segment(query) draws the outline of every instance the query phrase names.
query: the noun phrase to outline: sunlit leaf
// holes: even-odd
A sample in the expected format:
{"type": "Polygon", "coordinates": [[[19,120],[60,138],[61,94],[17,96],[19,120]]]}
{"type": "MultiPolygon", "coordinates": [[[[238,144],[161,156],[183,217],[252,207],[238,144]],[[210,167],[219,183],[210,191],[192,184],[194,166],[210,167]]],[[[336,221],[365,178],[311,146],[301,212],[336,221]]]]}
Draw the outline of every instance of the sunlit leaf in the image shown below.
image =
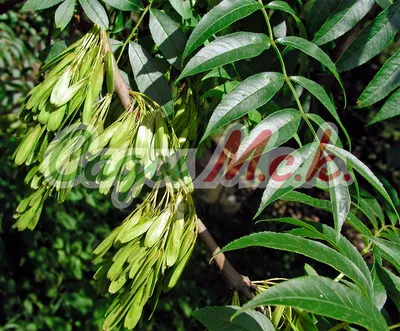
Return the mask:
{"type": "Polygon", "coordinates": [[[224,0],[204,16],[193,31],[190,36],[184,52],[183,58],[185,58],[200,46],[213,35],[230,25],[234,22],[243,18],[262,8],[261,4],[253,0],[224,0]]]}
{"type": "Polygon", "coordinates": [[[345,274],[363,289],[368,297],[372,292],[371,284],[356,265],[349,259],[335,250],[319,242],[312,240],[289,234],[269,232],[259,232],[235,240],[223,247],[222,252],[231,251],[251,247],[263,247],[287,251],[307,256],[317,261],[324,263],[345,274]]]}
{"type": "Polygon", "coordinates": [[[240,60],[252,58],[257,56],[270,47],[270,39],[264,34],[248,32],[239,32],[220,37],[203,48],[188,62],[178,80],[190,76],[222,66],[240,60]]]}
{"type": "Polygon", "coordinates": [[[244,81],[228,94],[221,102],[214,111],[209,122],[202,141],[213,133],[218,129],[256,109],[264,105],[281,89],[284,83],[284,76],[279,73],[268,72],[254,75],[244,81]]]}
{"type": "Polygon", "coordinates": [[[350,323],[354,323],[374,331],[387,331],[388,327],[385,320],[379,311],[371,301],[352,289],[330,279],[318,276],[307,276],[286,281],[271,287],[243,306],[239,313],[258,306],[275,305],[282,305],[294,307],[301,309],[320,315],[329,317],[350,323]]]}

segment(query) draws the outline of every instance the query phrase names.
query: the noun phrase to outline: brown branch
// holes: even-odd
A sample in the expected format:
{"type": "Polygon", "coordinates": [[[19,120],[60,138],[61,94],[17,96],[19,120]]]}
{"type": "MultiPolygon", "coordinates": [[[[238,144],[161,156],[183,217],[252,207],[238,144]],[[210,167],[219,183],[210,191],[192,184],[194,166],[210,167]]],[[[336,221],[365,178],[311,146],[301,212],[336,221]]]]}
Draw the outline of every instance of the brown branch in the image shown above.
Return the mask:
{"type": "MultiPolygon", "coordinates": [[[[223,277],[231,288],[241,294],[246,300],[250,300],[254,298],[254,294],[251,292],[252,284],[248,277],[240,275],[232,266],[223,253],[215,255],[221,250],[207,229],[203,222],[199,219],[197,219],[198,225],[198,236],[214,258],[214,261],[223,277]]],[[[120,72],[114,57],[113,56],[114,66],[114,77],[115,91],[125,109],[129,108],[131,104],[130,95],[130,89],[121,76],[120,72]]],[[[111,50],[110,44],[108,42],[108,49],[111,50]]],[[[259,309],[263,312],[263,308],[259,309]]]]}
{"type": "Polygon", "coordinates": [[[124,80],[120,72],[116,61],[112,51],[111,46],[109,42],[109,38],[106,44],[109,51],[111,52],[112,56],[114,72],[114,80],[115,92],[119,98],[121,103],[126,110],[130,108],[131,104],[130,92],[131,90],[124,80]]]}
{"type": "Polygon", "coordinates": [[[227,259],[224,253],[216,254],[221,250],[202,221],[198,218],[197,220],[198,224],[198,236],[214,258],[213,260],[221,273],[222,277],[226,280],[229,286],[234,290],[241,294],[246,300],[250,300],[254,298],[254,294],[250,290],[252,286],[251,282],[249,278],[241,275],[237,272],[227,259]]]}

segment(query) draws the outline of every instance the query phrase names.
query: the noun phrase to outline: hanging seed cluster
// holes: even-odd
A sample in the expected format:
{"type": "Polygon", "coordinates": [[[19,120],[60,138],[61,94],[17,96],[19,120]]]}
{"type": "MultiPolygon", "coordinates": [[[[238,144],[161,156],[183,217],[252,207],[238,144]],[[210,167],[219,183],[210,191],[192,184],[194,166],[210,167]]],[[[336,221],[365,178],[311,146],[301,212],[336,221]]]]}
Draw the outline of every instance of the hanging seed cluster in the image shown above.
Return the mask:
{"type": "MultiPolygon", "coordinates": [[[[55,196],[60,204],[67,198],[73,187],[82,182],[95,185],[101,194],[116,193],[134,198],[139,195],[147,179],[152,179],[162,163],[170,157],[178,148],[188,148],[191,140],[195,140],[197,135],[197,113],[191,90],[187,86],[175,104],[178,110],[171,121],[167,120],[156,103],[140,93],[131,91],[132,105],[128,110],[123,109],[114,94],[114,60],[109,48],[106,32],[95,26],[88,34],[44,65],[39,74],[47,73],[44,80],[30,92],[19,116],[28,124],[29,129],[14,155],[16,164],[29,166],[30,170],[24,181],[33,191],[21,201],[14,216],[19,230],[33,229],[39,220],[45,200],[50,196],[55,196]]],[[[191,196],[191,178],[185,162],[180,161],[178,169],[162,169],[161,174],[178,180],[173,184],[169,178],[163,191],[158,184],[139,207],[96,248],[94,263],[101,263],[95,278],[98,282],[98,291],[103,294],[108,292],[116,296],[106,315],[103,329],[107,330],[123,325],[130,329],[134,328],[140,318],[144,306],[152,295],[157,303],[161,291],[168,291],[176,284],[190,257],[196,240],[197,228],[195,209],[191,196]]]]}
{"type": "Polygon", "coordinates": [[[99,98],[103,85],[104,76],[113,77],[113,69],[105,42],[107,41],[105,32],[95,26],[88,34],[54,58],[42,67],[41,73],[48,72],[43,82],[31,90],[20,114],[24,121],[30,124],[30,128],[14,154],[16,164],[21,165],[33,166],[24,181],[35,191],[25,198],[19,205],[15,216],[18,220],[17,225],[20,230],[32,229],[36,226],[45,200],[56,189],[58,202],[63,202],[68,195],[74,184],[73,178],[76,178],[81,170],[82,155],[86,152],[88,145],[88,138],[81,126],[83,123],[90,124],[92,128],[102,129],[111,102],[113,90],[108,90],[104,97],[99,98]],[[55,141],[50,142],[63,127],[67,127],[66,131],[59,135],[55,141]]]}
{"type": "Polygon", "coordinates": [[[168,188],[161,200],[157,199],[158,189],[154,190],[147,199],[114,230],[94,251],[96,257],[94,262],[103,261],[94,277],[98,282],[98,291],[103,294],[108,292],[117,295],[106,314],[106,318],[103,327],[105,331],[121,325],[129,329],[134,328],[138,322],[144,306],[150,297],[155,294],[157,300],[162,291],[167,291],[175,286],[191,255],[196,240],[197,232],[196,217],[193,202],[189,193],[186,189],[174,194],[173,189],[168,188]],[[107,253],[111,255],[106,259],[102,259],[107,253]]]}

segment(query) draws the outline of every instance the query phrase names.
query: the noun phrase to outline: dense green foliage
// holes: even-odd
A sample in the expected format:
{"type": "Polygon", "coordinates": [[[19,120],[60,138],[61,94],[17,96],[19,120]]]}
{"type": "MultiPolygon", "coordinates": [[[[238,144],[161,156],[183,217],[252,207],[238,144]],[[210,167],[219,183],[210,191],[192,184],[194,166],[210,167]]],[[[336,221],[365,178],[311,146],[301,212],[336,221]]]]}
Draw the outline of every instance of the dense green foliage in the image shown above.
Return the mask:
{"type": "MultiPolygon", "coordinates": [[[[400,262],[398,173],[386,170],[399,167],[398,143],[388,147],[388,162],[382,160],[382,148],[371,149],[368,142],[397,140],[400,134],[397,129],[400,77],[398,35],[400,24],[400,1],[278,1],[234,0],[212,1],[180,0],[159,1],[95,0],[27,0],[20,11],[25,14],[9,13],[2,22],[0,67],[6,73],[1,78],[2,129],[5,173],[1,198],[5,207],[1,214],[3,261],[1,278],[4,306],[3,329],[89,329],[140,328],[145,330],[200,329],[197,320],[211,330],[243,328],[247,330],[353,330],[361,327],[372,331],[398,328],[400,297],[400,262]],[[161,175],[157,175],[158,160],[167,161],[171,151],[195,146],[199,162],[205,161],[213,142],[223,141],[225,128],[234,123],[243,123],[244,139],[229,149],[228,174],[249,161],[270,155],[284,144],[292,149],[275,168],[258,179],[268,179],[257,201],[238,191],[226,198],[225,205],[231,200],[252,201],[247,211],[238,211],[247,224],[215,224],[209,227],[235,262],[251,276],[255,298],[244,303],[234,291],[230,306],[222,307],[229,300],[216,300],[222,289],[205,281],[213,273],[206,265],[205,252],[196,247],[196,215],[208,217],[210,198],[201,204],[202,194],[193,190],[187,167],[180,162],[178,170],[160,166],[161,175]],[[104,161],[94,181],[100,185],[94,189],[73,188],[71,177],[85,174],[81,161],[104,161]],[[17,19],[39,10],[55,24],[44,27],[42,16],[35,16],[36,32],[17,19]],[[110,191],[122,199],[128,195],[134,203],[126,210],[118,211],[109,203],[110,191]],[[276,268],[262,265],[258,260],[266,250],[273,253],[276,268]],[[151,191],[144,186],[145,179],[168,180],[165,190],[155,186],[151,191]],[[374,129],[353,127],[355,117],[360,123],[386,128],[384,134],[371,135],[374,129]],[[41,82],[31,89],[30,70],[38,74],[41,82]],[[133,90],[122,96],[120,78],[133,90]],[[16,234],[12,214],[19,230],[35,229],[33,233],[16,234]],[[22,102],[20,121],[15,116],[15,107],[22,102]],[[24,183],[32,190],[26,191],[19,177],[29,171],[24,183]],[[42,29],[49,29],[52,37],[45,42],[42,29]],[[15,163],[23,167],[17,170],[10,162],[13,151],[15,163]],[[83,134],[74,130],[82,125],[88,128],[83,134]],[[256,254],[239,251],[252,246],[256,254]],[[253,216],[264,223],[248,224],[253,216]],[[37,71],[37,57],[45,64],[37,71]],[[89,131],[91,140],[80,142],[89,131]],[[94,288],[106,297],[99,300],[94,288]],[[14,31],[21,31],[23,37],[17,39],[14,31]],[[365,67],[375,70],[364,74],[365,67]],[[179,177],[178,186],[171,183],[179,177]]],[[[220,195],[216,205],[224,205],[220,195]]]]}

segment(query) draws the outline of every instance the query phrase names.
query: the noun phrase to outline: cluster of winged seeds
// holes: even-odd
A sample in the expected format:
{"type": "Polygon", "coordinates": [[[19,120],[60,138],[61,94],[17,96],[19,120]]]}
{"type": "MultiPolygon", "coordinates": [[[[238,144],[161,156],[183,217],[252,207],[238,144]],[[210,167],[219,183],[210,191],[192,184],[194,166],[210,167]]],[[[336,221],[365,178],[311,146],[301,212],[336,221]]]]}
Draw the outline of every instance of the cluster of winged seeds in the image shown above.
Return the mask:
{"type": "Polygon", "coordinates": [[[184,188],[178,194],[174,193],[172,188],[167,188],[162,198],[158,198],[159,190],[154,190],[142,204],[123,221],[94,251],[96,257],[94,262],[103,261],[94,277],[98,282],[98,292],[104,294],[108,292],[117,294],[107,313],[103,328],[108,331],[121,324],[130,329],[134,328],[140,318],[143,307],[150,297],[155,293],[156,302],[162,291],[167,291],[175,286],[191,255],[197,236],[197,226],[195,210],[190,193],[184,188]],[[106,254],[110,255],[107,259],[103,258],[106,254]]]}
{"type": "Polygon", "coordinates": [[[114,93],[114,58],[111,53],[106,32],[95,26],[90,32],[42,67],[40,74],[47,73],[44,80],[30,92],[20,116],[28,125],[28,131],[14,154],[15,162],[19,165],[24,164],[31,168],[24,182],[33,190],[20,203],[14,216],[19,230],[33,229],[39,220],[45,200],[54,195],[60,203],[67,198],[73,187],[79,184],[98,189],[103,195],[112,191],[123,198],[136,198],[142,190],[146,180],[157,178],[155,187],[140,206],[95,249],[95,263],[102,263],[94,278],[98,280],[98,291],[103,294],[108,292],[116,296],[106,315],[103,329],[108,330],[121,325],[131,329],[137,324],[145,304],[152,295],[157,300],[162,291],[167,291],[175,285],[191,255],[197,236],[196,213],[189,189],[191,182],[188,172],[181,161],[179,170],[162,167],[163,162],[172,156],[177,149],[189,147],[189,141],[196,139],[197,123],[196,106],[192,100],[192,91],[187,87],[175,104],[177,111],[171,120],[165,117],[157,104],[141,93],[130,91],[132,104],[129,109],[123,109],[114,93]],[[168,178],[165,189],[160,189],[159,179],[168,178]],[[171,182],[170,177],[179,178],[175,184],[171,182]]]}

